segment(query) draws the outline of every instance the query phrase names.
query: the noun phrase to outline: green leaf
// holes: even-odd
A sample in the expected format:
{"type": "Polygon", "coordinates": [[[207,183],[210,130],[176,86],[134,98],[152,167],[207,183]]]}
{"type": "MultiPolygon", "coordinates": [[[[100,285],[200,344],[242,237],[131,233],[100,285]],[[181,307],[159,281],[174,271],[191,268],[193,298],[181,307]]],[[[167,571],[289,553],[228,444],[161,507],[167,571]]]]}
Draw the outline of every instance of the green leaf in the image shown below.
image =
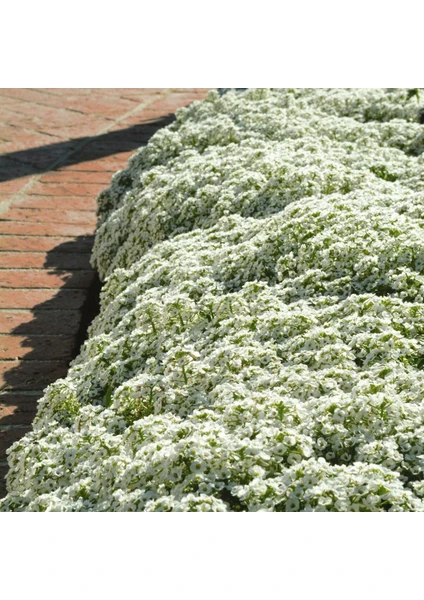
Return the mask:
{"type": "Polygon", "coordinates": [[[408,100],[414,97],[418,98],[417,99],[418,102],[420,98],[420,97],[418,88],[411,88],[410,90],[409,88],[407,92],[408,96],[408,100]]]}
{"type": "Polygon", "coordinates": [[[112,398],[113,390],[109,385],[106,392],[105,401],[105,407],[108,408],[112,405],[112,398]]]}

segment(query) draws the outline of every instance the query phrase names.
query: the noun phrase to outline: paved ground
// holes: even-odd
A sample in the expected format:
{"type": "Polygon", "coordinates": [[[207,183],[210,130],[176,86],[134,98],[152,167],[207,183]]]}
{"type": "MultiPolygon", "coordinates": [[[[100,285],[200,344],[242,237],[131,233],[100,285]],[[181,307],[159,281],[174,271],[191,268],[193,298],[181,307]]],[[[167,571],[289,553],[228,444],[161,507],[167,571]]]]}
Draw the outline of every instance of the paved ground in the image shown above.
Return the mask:
{"type": "Polygon", "coordinates": [[[46,385],[66,374],[70,359],[76,354],[91,316],[96,312],[95,300],[99,284],[89,262],[96,220],[96,195],[109,184],[112,174],[126,165],[129,156],[160,127],[169,123],[176,109],[206,95],[207,89],[0,89],[0,416],[0,498],[5,494],[4,476],[7,470],[6,449],[29,430],[36,411],[36,403],[46,385]]]}

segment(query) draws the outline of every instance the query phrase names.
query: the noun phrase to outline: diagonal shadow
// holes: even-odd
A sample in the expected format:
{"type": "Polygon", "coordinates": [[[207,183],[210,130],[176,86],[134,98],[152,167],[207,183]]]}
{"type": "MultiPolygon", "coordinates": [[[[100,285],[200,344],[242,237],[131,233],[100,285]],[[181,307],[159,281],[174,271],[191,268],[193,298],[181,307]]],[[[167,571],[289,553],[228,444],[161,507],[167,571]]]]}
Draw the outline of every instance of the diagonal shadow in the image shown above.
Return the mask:
{"type": "MultiPolygon", "coordinates": [[[[4,362],[3,383],[0,389],[0,404],[2,409],[0,419],[0,498],[6,494],[4,477],[7,473],[6,450],[30,429],[37,410],[37,402],[47,385],[66,375],[70,361],[76,357],[86,336],[88,326],[99,311],[100,282],[97,273],[89,263],[95,236],[80,236],[56,246],[47,253],[43,268],[55,281],[52,286],[43,290],[32,288],[31,292],[47,298],[34,306],[29,300],[27,311],[6,309],[16,321],[16,327],[5,327],[5,334],[0,337],[4,362]]],[[[52,170],[57,166],[77,164],[136,149],[145,144],[157,130],[175,120],[175,114],[168,114],[157,119],[98,136],[78,138],[68,141],[11,153],[0,156],[0,182],[52,170]]]]}
{"type": "Polygon", "coordinates": [[[168,114],[157,119],[143,122],[127,128],[95,136],[76,138],[66,141],[13,152],[0,155],[0,183],[18,178],[41,173],[51,170],[62,159],[67,166],[98,159],[123,152],[134,150],[145,144],[158,129],[169,124],[175,120],[175,114],[168,114]]]}

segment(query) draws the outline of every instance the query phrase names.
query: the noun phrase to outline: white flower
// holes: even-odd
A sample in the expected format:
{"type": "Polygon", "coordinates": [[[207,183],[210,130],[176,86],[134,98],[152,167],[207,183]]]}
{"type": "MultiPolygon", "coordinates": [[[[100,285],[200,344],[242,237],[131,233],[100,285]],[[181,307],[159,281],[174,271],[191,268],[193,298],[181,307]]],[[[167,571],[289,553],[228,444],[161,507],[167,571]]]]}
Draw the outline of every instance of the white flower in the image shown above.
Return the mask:
{"type": "Polygon", "coordinates": [[[114,175],[110,188],[99,195],[99,216],[93,258],[103,280],[100,313],[90,326],[88,338],[66,377],[49,386],[40,402],[33,429],[9,449],[8,496],[0,502],[0,510],[103,511],[364,511],[423,511],[424,433],[424,238],[424,203],[422,127],[416,120],[417,103],[404,89],[283,89],[209,95],[207,99],[178,112],[176,121],[134,154],[127,169],[114,175]]]}

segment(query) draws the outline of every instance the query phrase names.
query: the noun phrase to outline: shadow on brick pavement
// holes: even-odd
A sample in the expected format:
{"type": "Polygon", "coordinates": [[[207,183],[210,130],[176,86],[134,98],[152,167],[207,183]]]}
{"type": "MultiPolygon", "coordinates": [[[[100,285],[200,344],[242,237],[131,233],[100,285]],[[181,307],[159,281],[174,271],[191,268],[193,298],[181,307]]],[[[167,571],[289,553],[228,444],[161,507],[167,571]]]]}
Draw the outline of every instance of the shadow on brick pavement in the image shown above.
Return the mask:
{"type": "Polygon", "coordinates": [[[0,497],[4,496],[6,491],[3,479],[7,471],[6,460],[6,449],[31,429],[31,424],[37,409],[37,401],[43,394],[45,387],[57,379],[66,375],[70,361],[78,355],[80,348],[86,337],[88,326],[99,311],[100,282],[96,272],[88,263],[88,258],[92,248],[94,236],[82,236],[71,241],[60,244],[48,252],[44,267],[51,274],[61,275],[66,280],[54,297],[33,307],[31,321],[20,324],[11,331],[11,336],[20,336],[22,349],[28,350],[21,361],[4,373],[4,387],[0,396],[0,403],[5,414],[0,420],[0,497]],[[87,264],[81,263],[79,268],[75,269],[75,255],[87,257],[87,264]],[[67,268],[67,261],[72,267],[67,268]]]}
{"type": "MultiPolygon", "coordinates": [[[[96,271],[89,265],[89,258],[95,236],[81,236],[53,247],[47,254],[43,269],[66,279],[51,299],[31,307],[32,320],[19,324],[10,333],[12,338],[16,335],[16,344],[23,350],[21,360],[10,361],[10,367],[3,375],[4,385],[0,393],[0,405],[3,415],[0,419],[0,498],[6,495],[5,477],[7,470],[6,450],[30,430],[37,408],[37,400],[42,397],[45,387],[59,378],[66,376],[70,361],[76,357],[86,336],[88,326],[99,311],[100,284],[96,271]]],[[[167,115],[148,123],[142,123],[128,128],[98,136],[74,139],[66,142],[5,154],[0,157],[0,181],[6,181],[27,175],[49,171],[61,167],[102,158],[143,146],[158,129],[170,123],[175,119],[175,115],[167,115]]]]}
{"type": "Polygon", "coordinates": [[[95,136],[76,138],[66,141],[4,154],[0,156],[0,183],[22,177],[46,173],[63,160],[64,164],[58,164],[57,167],[74,165],[83,162],[96,160],[120,153],[134,150],[147,143],[151,136],[159,129],[173,122],[176,118],[171,114],[146,122],[142,122],[130,127],[95,136]]]}

